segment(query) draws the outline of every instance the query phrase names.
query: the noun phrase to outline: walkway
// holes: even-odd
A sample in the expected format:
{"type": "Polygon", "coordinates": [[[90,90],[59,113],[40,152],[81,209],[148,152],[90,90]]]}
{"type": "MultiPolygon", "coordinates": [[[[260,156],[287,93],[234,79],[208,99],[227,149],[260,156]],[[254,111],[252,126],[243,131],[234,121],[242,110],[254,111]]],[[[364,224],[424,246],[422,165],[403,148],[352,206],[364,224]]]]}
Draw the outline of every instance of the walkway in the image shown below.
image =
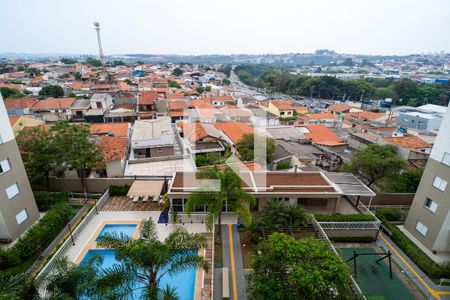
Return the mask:
{"type": "Polygon", "coordinates": [[[394,261],[404,270],[407,275],[429,299],[443,299],[450,300],[450,286],[440,286],[436,284],[429,279],[426,274],[421,271],[399,247],[387,236],[380,232],[379,238],[377,242],[378,245],[386,249],[388,249],[392,252],[394,261]]]}
{"type": "MultiPolygon", "coordinates": [[[[227,267],[229,271],[230,293],[230,300],[247,300],[246,291],[246,281],[244,275],[242,256],[240,244],[240,239],[238,230],[236,225],[229,224],[227,225],[222,225],[222,245],[223,267],[227,267]]],[[[216,281],[216,283],[221,284],[222,281],[216,281]]],[[[216,280],[218,279],[216,276],[216,280]]]]}

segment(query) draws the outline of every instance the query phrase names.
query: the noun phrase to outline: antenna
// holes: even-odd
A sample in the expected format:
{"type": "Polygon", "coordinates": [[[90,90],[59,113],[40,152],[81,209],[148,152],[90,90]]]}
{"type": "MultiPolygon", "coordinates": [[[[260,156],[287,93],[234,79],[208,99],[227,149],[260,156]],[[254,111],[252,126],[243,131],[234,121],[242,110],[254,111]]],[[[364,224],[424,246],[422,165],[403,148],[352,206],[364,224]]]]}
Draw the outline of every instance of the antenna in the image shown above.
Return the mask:
{"type": "Polygon", "coordinates": [[[103,53],[101,41],[100,32],[100,23],[98,22],[94,22],[94,27],[96,31],[98,44],[99,50],[99,56],[100,60],[103,60],[104,55],[103,53]]]}

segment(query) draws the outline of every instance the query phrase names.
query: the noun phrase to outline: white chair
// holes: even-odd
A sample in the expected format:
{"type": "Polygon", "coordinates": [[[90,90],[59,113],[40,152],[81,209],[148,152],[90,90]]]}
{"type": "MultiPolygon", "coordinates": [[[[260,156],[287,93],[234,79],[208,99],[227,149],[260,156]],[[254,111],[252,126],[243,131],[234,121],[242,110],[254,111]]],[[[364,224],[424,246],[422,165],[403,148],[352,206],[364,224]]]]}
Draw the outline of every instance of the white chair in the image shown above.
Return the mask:
{"type": "Polygon", "coordinates": [[[142,202],[147,202],[149,197],[148,195],[145,195],[142,200],[142,202]]]}
{"type": "Polygon", "coordinates": [[[133,201],[132,199],[133,203],[137,203],[139,199],[139,196],[133,196],[133,201]]]}

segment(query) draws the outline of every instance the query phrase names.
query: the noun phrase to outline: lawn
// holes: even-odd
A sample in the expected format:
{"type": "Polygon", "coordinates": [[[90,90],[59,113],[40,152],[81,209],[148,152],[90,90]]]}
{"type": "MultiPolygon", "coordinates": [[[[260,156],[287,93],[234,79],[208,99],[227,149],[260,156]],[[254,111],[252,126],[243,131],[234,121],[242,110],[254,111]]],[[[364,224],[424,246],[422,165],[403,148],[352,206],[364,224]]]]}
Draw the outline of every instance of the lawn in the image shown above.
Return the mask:
{"type": "MultiPolygon", "coordinates": [[[[356,280],[363,292],[365,296],[369,299],[404,300],[416,299],[411,292],[393,272],[393,278],[391,279],[389,275],[389,268],[387,259],[378,263],[376,268],[372,268],[376,260],[380,258],[380,256],[361,256],[357,257],[357,276],[356,280]]],[[[376,253],[372,248],[340,248],[339,250],[346,261],[353,256],[353,251],[360,253],[376,253]]],[[[353,260],[349,264],[352,275],[354,271],[353,260]]]]}

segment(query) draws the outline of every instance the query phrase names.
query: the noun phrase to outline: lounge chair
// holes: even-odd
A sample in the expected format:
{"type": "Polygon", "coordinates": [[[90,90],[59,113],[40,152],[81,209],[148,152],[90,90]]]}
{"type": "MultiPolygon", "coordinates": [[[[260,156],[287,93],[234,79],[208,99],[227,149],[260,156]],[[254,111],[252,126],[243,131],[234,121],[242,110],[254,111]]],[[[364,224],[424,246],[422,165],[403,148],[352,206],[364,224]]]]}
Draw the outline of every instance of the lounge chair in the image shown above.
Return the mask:
{"type": "Polygon", "coordinates": [[[133,203],[137,203],[139,199],[139,196],[133,196],[133,200],[132,201],[133,203]]]}
{"type": "Polygon", "coordinates": [[[149,198],[149,196],[147,195],[145,195],[142,200],[142,202],[147,202],[149,198]]]}
{"type": "Polygon", "coordinates": [[[158,196],[153,196],[152,201],[154,202],[158,202],[158,196]]]}

